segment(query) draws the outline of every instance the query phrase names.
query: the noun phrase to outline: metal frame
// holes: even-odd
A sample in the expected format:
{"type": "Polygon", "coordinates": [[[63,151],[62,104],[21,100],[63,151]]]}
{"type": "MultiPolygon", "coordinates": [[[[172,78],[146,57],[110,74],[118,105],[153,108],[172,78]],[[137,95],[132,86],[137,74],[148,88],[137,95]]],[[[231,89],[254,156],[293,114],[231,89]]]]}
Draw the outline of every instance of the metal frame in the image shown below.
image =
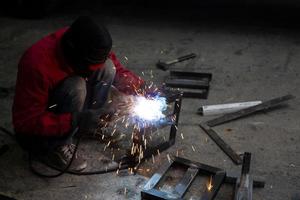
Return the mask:
{"type": "Polygon", "coordinates": [[[170,75],[165,81],[166,86],[172,88],[184,88],[182,89],[183,95],[183,97],[190,98],[199,98],[206,99],[208,95],[209,87],[210,82],[212,78],[212,74],[210,73],[189,72],[181,71],[170,71],[170,75]]]}
{"type": "Polygon", "coordinates": [[[195,162],[179,157],[175,157],[171,162],[164,165],[158,172],[154,174],[144,187],[141,193],[142,200],[154,200],[158,199],[165,200],[182,200],[184,195],[196,177],[196,176],[200,174],[213,175],[212,182],[213,187],[211,191],[206,190],[202,195],[201,200],[212,200],[214,199],[226,177],[226,173],[218,168],[207,165],[201,163],[195,162]],[[161,180],[165,173],[169,170],[171,166],[177,164],[186,165],[188,168],[182,179],[180,181],[175,187],[172,193],[163,192],[156,189],[155,188],[161,180]]]}
{"type": "Polygon", "coordinates": [[[178,123],[181,109],[182,99],[182,93],[180,92],[175,93],[170,91],[166,91],[165,95],[167,99],[167,103],[169,104],[174,102],[174,106],[173,115],[175,115],[175,123],[172,124],[170,128],[169,138],[168,140],[153,147],[147,147],[146,149],[142,143],[143,153],[144,155],[142,159],[138,161],[134,155],[133,157],[130,153],[125,159],[125,162],[121,162],[124,164],[122,165],[126,165],[130,167],[134,167],[134,171],[136,172],[140,164],[146,159],[152,156],[153,155],[154,156],[170,147],[175,144],[178,123]]]}
{"type": "MultiPolygon", "coordinates": [[[[214,177],[212,181],[214,188],[210,191],[205,191],[202,195],[201,200],[213,200],[218,192],[223,183],[235,185],[240,180],[240,175],[235,174],[231,173],[227,173],[222,169],[201,163],[192,161],[184,158],[178,157],[173,157],[171,162],[167,162],[160,168],[158,170],[149,180],[146,184],[141,192],[141,198],[144,200],[182,200],[184,195],[190,186],[197,175],[200,174],[213,175],[214,177]],[[155,188],[159,183],[170,168],[175,164],[180,164],[189,168],[179,183],[175,187],[173,193],[168,193],[155,189],[155,188]]],[[[253,187],[264,188],[265,182],[261,180],[253,180],[253,187]]]]}

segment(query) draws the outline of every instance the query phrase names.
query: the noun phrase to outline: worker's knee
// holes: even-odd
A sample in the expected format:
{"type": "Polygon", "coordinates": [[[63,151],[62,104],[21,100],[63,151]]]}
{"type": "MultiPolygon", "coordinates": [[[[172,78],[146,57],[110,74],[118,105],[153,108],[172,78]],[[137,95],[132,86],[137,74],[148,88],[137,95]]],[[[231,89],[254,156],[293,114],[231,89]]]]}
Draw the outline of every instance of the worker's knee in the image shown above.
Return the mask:
{"type": "Polygon", "coordinates": [[[73,112],[82,110],[83,108],[87,93],[86,85],[86,81],[82,78],[78,76],[73,76],[65,79],[55,90],[52,96],[51,100],[52,104],[56,104],[56,108],[55,111],[60,112],[73,112]]]}

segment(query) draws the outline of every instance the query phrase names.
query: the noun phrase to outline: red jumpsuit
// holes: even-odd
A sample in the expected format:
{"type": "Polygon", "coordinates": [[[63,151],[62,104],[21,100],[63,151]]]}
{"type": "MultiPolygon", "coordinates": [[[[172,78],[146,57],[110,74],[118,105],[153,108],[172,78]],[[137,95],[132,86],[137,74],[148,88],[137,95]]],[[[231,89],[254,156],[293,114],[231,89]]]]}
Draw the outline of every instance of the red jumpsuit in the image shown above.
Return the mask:
{"type": "MultiPolygon", "coordinates": [[[[55,114],[53,112],[47,111],[48,107],[49,93],[64,79],[74,74],[72,67],[68,65],[62,54],[60,43],[62,36],[67,29],[68,28],[63,28],[41,39],[27,50],[22,57],[19,63],[18,70],[15,96],[13,106],[13,123],[15,132],[26,135],[51,136],[62,136],[68,133],[71,129],[71,113],[55,114]]],[[[116,74],[114,82],[114,85],[121,91],[128,94],[135,94],[135,88],[139,88],[144,82],[141,78],[122,66],[115,54],[112,51],[109,55],[109,57],[113,62],[116,68],[116,74]]],[[[92,70],[96,70],[104,66],[100,64],[96,66],[92,66],[92,70]]]]}

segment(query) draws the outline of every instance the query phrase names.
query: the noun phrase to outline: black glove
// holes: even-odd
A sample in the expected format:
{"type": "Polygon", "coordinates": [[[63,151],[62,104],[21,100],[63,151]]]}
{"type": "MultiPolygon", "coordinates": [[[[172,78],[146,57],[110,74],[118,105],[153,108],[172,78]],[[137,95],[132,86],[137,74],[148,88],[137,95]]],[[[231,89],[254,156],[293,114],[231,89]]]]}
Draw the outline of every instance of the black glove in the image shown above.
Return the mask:
{"type": "Polygon", "coordinates": [[[86,132],[92,132],[97,129],[101,121],[101,118],[106,118],[114,114],[114,110],[112,108],[108,107],[109,108],[91,109],[86,110],[79,112],[77,112],[73,113],[72,118],[72,124],[73,130],[77,127],[79,128],[79,132],[81,133],[86,132]]]}

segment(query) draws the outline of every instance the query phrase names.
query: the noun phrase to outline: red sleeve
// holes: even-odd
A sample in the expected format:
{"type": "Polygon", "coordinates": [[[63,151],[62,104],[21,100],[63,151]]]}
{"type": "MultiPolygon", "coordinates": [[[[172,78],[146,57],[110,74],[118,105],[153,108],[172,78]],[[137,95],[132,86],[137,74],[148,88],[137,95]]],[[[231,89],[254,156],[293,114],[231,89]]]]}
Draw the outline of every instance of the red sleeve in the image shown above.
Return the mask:
{"type": "Polygon", "coordinates": [[[30,66],[26,62],[21,60],[19,67],[18,75],[17,79],[16,92],[14,100],[13,111],[13,122],[16,133],[17,132],[24,134],[46,136],[61,136],[67,134],[71,129],[71,113],[59,114],[55,114],[51,112],[47,111],[48,104],[48,100],[49,84],[47,78],[40,72],[34,69],[30,66]]]}
{"type": "Polygon", "coordinates": [[[144,80],[143,80],[132,72],[124,67],[117,58],[114,52],[111,52],[109,56],[109,57],[113,62],[116,68],[116,74],[114,84],[120,91],[125,93],[128,94],[136,94],[136,90],[140,88],[144,83],[144,80]]]}

